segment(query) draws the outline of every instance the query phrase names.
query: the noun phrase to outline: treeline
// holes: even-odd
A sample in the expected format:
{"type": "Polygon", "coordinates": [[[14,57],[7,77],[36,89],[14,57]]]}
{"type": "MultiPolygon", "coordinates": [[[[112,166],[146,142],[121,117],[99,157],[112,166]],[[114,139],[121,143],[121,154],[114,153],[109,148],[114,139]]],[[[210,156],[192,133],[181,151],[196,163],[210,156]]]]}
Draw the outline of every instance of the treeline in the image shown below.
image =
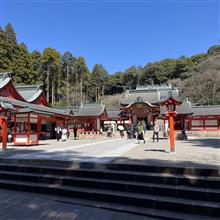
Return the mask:
{"type": "Polygon", "coordinates": [[[109,75],[106,69],[100,64],[96,64],[90,73],[83,56],[77,57],[68,51],[61,55],[60,52],[52,48],[47,48],[42,52],[35,50],[30,53],[24,43],[17,44],[16,34],[11,24],[7,24],[4,28],[4,30],[0,28],[0,72],[5,72],[7,71],[12,73],[12,78],[15,84],[42,84],[47,99],[52,106],[78,105],[82,102],[97,102],[105,96],[121,93],[126,89],[136,87],[136,85],[163,84],[169,82],[179,87],[183,94],[192,99],[193,101],[205,104],[215,104],[219,102],[220,84],[218,80],[220,73],[220,69],[219,65],[220,61],[220,45],[211,46],[207,53],[198,54],[189,58],[183,56],[178,59],[166,59],[156,62],[147,64],[143,67],[132,66],[123,72],[117,72],[113,75],[109,75]],[[200,87],[202,89],[192,89],[193,86],[200,87]],[[199,84],[197,78],[201,78],[199,84]],[[202,83],[205,78],[206,84],[202,83]]]}

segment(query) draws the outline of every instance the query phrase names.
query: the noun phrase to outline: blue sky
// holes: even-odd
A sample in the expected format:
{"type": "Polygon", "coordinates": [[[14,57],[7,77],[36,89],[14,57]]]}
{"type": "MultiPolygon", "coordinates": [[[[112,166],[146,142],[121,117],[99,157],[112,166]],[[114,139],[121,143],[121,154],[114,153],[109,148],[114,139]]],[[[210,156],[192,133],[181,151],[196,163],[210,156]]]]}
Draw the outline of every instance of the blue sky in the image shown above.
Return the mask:
{"type": "Polygon", "coordinates": [[[122,71],[133,65],[142,66],[150,62],[156,61],[165,58],[177,58],[183,55],[190,56],[197,53],[206,52],[209,47],[220,42],[220,10],[219,1],[206,0],[194,0],[190,1],[182,0],[169,1],[121,0],[102,0],[61,1],[25,0],[21,1],[5,0],[0,0],[0,27],[4,26],[9,22],[12,24],[16,32],[18,41],[23,42],[27,45],[30,51],[36,49],[42,51],[47,47],[54,47],[62,53],[68,50],[75,56],[84,56],[90,71],[96,62],[103,65],[109,73],[113,73],[117,71],[122,71]]]}

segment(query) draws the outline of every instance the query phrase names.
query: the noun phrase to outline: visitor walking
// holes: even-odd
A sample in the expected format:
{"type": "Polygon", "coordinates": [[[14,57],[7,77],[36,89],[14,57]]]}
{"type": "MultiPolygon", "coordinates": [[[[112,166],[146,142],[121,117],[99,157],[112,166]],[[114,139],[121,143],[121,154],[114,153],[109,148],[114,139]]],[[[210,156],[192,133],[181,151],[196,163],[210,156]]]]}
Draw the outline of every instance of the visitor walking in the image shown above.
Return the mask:
{"type": "Polygon", "coordinates": [[[158,143],[159,140],[159,128],[160,130],[159,124],[157,119],[154,124],[153,133],[153,142],[155,142],[155,135],[158,143]]]}

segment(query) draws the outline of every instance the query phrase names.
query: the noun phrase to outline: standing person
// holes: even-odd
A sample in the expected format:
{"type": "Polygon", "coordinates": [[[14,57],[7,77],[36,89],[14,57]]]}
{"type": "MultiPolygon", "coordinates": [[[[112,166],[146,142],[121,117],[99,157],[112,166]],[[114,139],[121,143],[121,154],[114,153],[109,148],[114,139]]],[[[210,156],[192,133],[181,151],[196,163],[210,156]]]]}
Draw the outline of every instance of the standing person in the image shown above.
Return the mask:
{"type": "Polygon", "coordinates": [[[62,132],[61,139],[62,141],[66,141],[67,139],[67,128],[65,127],[63,127],[62,132]]]}
{"type": "Polygon", "coordinates": [[[168,137],[168,130],[169,124],[168,126],[168,121],[166,120],[164,124],[164,137],[168,137]]]}
{"type": "Polygon", "coordinates": [[[115,125],[113,123],[111,126],[112,137],[115,138],[115,125]]]}
{"type": "Polygon", "coordinates": [[[130,127],[130,138],[133,139],[135,135],[134,134],[134,127],[133,122],[130,127]]]}
{"type": "Polygon", "coordinates": [[[144,134],[144,128],[142,123],[140,122],[139,121],[137,128],[137,132],[138,138],[137,136],[138,142],[142,140],[143,140],[144,144],[145,143],[144,134]]]}
{"type": "Polygon", "coordinates": [[[60,133],[61,131],[61,127],[57,125],[55,128],[56,136],[57,141],[59,141],[61,137],[60,133]]]}
{"type": "Polygon", "coordinates": [[[77,132],[78,128],[76,124],[75,124],[73,128],[74,140],[77,140],[77,132]]]}
{"type": "Polygon", "coordinates": [[[157,139],[157,142],[159,142],[159,131],[160,127],[159,129],[159,124],[157,120],[156,120],[154,125],[153,134],[153,142],[155,142],[155,135],[157,139]]]}
{"type": "Polygon", "coordinates": [[[118,128],[120,135],[121,138],[125,137],[124,136],[124,126],[123,125],[119,125],[118,128]]]}

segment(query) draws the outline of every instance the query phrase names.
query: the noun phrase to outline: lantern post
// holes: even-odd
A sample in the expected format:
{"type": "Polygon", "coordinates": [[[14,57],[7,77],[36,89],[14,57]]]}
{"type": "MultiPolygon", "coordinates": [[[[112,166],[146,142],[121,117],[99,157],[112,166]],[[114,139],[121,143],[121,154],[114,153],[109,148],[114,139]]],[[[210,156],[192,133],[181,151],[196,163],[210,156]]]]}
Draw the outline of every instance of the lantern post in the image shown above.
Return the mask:
{"type": "Polygon", "coordinates": [[[170,136],[170,152],[175,152],[175,143],[174,139],[175,141],[174,134],[174,118],[176,114],[176,107],[177,105],[181,105],[182,103],[182,101],[180,101],[176,100],[173,96],[171,96],[166,100],[161,102],[161,106],[166,106],[166,116],[169,117],[170,136]]]}

